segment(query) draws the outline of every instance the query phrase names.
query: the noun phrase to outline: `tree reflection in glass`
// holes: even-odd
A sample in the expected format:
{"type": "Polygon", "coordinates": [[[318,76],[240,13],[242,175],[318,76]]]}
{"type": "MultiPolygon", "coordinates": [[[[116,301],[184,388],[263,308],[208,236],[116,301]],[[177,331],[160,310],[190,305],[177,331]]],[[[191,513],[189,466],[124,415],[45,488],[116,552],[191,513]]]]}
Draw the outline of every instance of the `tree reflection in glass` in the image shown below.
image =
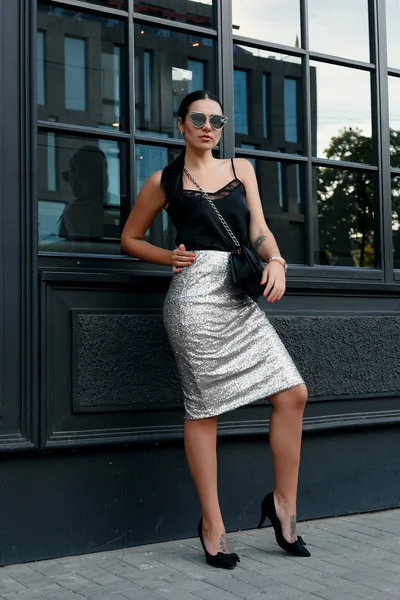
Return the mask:
{"type": "MultiPolygon", "coordinates": [[[[375,244],[375,203],[374,199],[375,173],[366,171],[330,168],[315,168],[314,182],[318,212],[317,240],[315,262],[319,264],[373,268],[378,266],[375,244]]],[[[337,160],[368,164],[372,164],[372,140],[357,129],[346,128],[341,130],[337,136],[333,137],[325,153],[327,158],[337,160]]],[[[394,257],[394,268],[400,268],[400,176],[392,175],[392,218],[394,257]]],[[[391,163],[394,168],[400,168],[400,131],[390,129],[390,143],[391,163]]]]}
{"type": "MultiPolygon", "coordinates": [[[[318,213],[318,233],[315,262],[319,264],[356,267],[376,267],[374,197],[374,173],[366,171],[330,168],[317,168],[315,178],[318,213]]],[[[326,151],[326,158],[367,164],[372,162],[371,138],[363,135],[360,130],[345,128],[332,138],[330,146],[326,151]]]]}

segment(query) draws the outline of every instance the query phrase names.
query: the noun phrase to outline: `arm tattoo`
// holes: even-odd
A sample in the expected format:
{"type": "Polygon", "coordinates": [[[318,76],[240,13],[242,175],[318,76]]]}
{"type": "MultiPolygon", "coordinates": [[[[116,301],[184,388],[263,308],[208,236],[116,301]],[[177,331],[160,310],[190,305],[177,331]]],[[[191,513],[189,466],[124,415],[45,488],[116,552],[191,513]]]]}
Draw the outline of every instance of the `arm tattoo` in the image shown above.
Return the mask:
{"type": "Polygon", "coordinates": [[[223,553],[229,553],[226,534],[227,533],[223,532],[220,539],[220,545],[223,553]]]}
{"type": "Polygon", "coordinates": [[[294,515],[293,514],[290,518],[290,533],[291,541],[293,544],[296,540],[297,539],[296,534],[296,516],[294,515]]]}
{"type": "Polygon", "coordinates": [[[256,250],[258,250],[266,239],[266,236],[264,235],[260,235],[255,241],[254,246],[256,250]]]}

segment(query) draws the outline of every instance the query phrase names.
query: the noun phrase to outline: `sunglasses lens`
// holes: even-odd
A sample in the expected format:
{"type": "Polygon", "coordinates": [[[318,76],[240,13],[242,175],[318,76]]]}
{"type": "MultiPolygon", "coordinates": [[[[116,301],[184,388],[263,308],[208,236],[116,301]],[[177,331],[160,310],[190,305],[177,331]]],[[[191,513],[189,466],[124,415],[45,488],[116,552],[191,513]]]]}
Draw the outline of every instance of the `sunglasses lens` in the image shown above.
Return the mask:
{"type": "Polygon", "coordinates": [[[190,118],[192,122],[193,126],[198,128],[203,127],[206,121],[206,117],[203,113],[199,113],[193,112],[194,113],[190,113],[190,118]]]}
{"type": "Polygon", "coordinates": [[[226,120],[224,116],[217,115],[213,115],[211,119],[210,120],[211,126],[215,129],[221,129],[225,124],[226,120]]]}

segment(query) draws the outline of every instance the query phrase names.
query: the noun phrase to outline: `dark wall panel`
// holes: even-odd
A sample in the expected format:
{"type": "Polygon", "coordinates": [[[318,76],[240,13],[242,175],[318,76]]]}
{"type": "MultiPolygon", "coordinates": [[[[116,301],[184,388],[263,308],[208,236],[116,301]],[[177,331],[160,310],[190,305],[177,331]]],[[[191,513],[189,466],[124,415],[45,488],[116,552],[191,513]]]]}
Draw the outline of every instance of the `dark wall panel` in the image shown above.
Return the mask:
{"type": "MultiPolygon", "coordinates": [[[[89,552],[100,552],[123,547],[196,535],[200,509],[186,464],[182,444],[153,444],[134,448],[54,453],[49,452],[39,456],[6,457],[0,464],[0,480],[4,482],[0,499],[0,565],[89,552]]],[[[400,477],[400,431],[399,426],[315,433],[304,436],[298,506],[299,520],[399,506],[398,482],[400,477]]],[[[262,435],[219,441],[219,477],[220,499],[227,530],[254,528],[258,524],[261,499],[273,486],[272,463],[266,432],[262,435]]],[[[312,552],[318,553],[309,537],[307,541],[312,552]]]]}
{"type": "MultiPolygon", "coordinates": [[[[151,439],[180,439],[182,434],[183,402],[178,373],[162,322],[162,308],[169,279],[135,277],[80,283],[72,276],[43,274],[42,295],[42,447],[97,445],[119,442],[130,443],[151,439]]],[[[370,423],[372,412],[377,423],[398,422],[400,418],[399,394],[400,386],[400,350],[397,342],[400,331],[400,319],[391,299],[387,299],[387,307],[393,314],[384,317],[385,305],[377,300],[375,314],[368,314],[371,303],[348,296],[336,297],[334,312],[331,297],[304,292],[301,296],[289,293],[279,309],[267,309],[269,317],[281,336],[309,386],[310,400],[304,421],[306,431],[323,428],[334,421],[339,427],[370,423]]],[[[243,430],[268,429],[269,405],[264,398],[257,403],[222,417],[223,434],[229,436],[243,430]]]]}
{"type": "Polygon", "coordinates": [[[116,407],[134,408],[143,405],[172,405],[183,401],[176,367],[160,314],[149,314],[144,311],[139,311],[135,314],[99,314],[74,312],[74,326],[72,331],[74,346],[72,361],[75,366],[76,377],[73,382],[74,410],[96,410],[98,407],[112,409],[116,407]]]}
{"type": "Polygon", "coordinates": [[[293,357],[308,385],[310,397],[331,396],[348,396],[400,392],[400,316],[336,316],[279,317],[271,319],[282,339],[291,350],[293,357]]]}
{"type": "Polygon", "coordinates": [[[57,281],[49,281],[52,276],[45,273],[41,289],[42,315],[41,395],[42,447],[65,445],[84,445],[133,441],[137,438],[178,435],[176,423],[182,424],[183,407],[177,372],[162,324],[161,310],[169,280],[143,277],[114,278],[110,281],[77,283],[60,274],[56,276],[57,281]]]}
{"type": "MultiPolygon", "coordinates": [[[[172,404],[181,401],[178,377],[172,354],[166,336],[161,315],[150,315],[143,312],[136,314],[83,314],[76,310],[72,332],[75,348],[72,361],[76,366],[77,376],[73,384],[76,397],[76,410],[88,408],[138,405],[143,404],[172,404]]],[[[400,390],[400,317],[317,317],[294,316],[290,317],[272,317],[271,321],[286,344],[308,385],[310,397],[363,395],[396,392],[400,390]]]]}

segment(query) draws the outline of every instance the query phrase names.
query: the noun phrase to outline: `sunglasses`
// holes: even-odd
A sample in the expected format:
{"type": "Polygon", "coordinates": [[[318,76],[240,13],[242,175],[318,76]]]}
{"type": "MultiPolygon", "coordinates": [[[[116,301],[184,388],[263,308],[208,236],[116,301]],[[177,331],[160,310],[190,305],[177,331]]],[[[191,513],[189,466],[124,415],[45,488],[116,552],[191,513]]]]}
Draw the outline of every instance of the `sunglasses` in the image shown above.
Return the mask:
{"type": "Polygon", "coordinates": [[[210,124],[213,129],[218,130],[222,129],[226,123],[228,119],[228,117],[224,115],[211,115],[208,117],[203,113],[199,112],[190,112],[188,115],[190,119],[193,126],[197,128],[202,128],[205,124],[208,118],[209,120],[210,124]]]}

